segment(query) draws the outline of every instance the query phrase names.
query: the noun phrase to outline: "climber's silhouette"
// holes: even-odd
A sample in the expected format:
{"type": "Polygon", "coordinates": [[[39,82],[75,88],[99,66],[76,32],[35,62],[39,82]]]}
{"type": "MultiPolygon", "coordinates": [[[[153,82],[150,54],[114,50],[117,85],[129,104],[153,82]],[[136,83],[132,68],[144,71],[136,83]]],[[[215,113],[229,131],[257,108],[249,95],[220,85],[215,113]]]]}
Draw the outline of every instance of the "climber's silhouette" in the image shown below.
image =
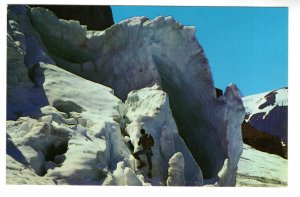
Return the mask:
{"type": "Polygon", "coordinates": [[[148,174],[149,178],[152,178],[152,163],[151,158],[153,155],[151,148],[154,144],[154,141],[153,137],[149,134],[145,133],[145,130],[142,128],[140,131],[140,133],[143,135],[139,138],[138,145],[142,145],[143,150],[138,151],[133,154],[134,158],[138,160],[139,162],[138,166],[136,167],[139,169],[145,166],[145,162],[143,162],[139,156],[139,155],[146,154],[149,167],[149,172],[148,174]]]}

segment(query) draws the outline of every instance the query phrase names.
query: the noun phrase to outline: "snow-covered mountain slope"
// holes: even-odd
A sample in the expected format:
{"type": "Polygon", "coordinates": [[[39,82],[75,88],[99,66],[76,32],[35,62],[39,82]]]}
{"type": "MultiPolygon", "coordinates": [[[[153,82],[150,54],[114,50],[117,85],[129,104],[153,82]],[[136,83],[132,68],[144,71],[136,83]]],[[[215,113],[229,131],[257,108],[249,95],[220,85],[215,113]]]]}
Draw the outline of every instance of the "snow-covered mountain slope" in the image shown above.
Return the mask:
{"type": "Polygon", "coordinates": [[[280,157],[276,155],[265,153],[257,150],[247,145],[244,145],[243,152],[240,161],[238,165],[237,178],[237,186],[258,187],[278,187],[287,186],[288,182],[288,164],[287,160],[280,157]]]}
{"type": "Polygon", "coordinates": [[[236,174],[238,162],[242,153],[241,124],[244,118],[245,110],[236,85],[230,84],[226,89],[223,96],[217,98],[209,65],[202,49],[195,37],[193,27],[186,27],[169,17],[158,17],[152,21],[141,17],[126,20],[103,31],[88,31],[76,21],[59,19],[50,11],[43,8],[26,8],[22,6],[8,6],[8,50],[7,65],[8,71],[7,98],[8,102],[7,107],[7,183],[12,184],[22,183],[35,184],[93,184],[116,185],[165,185],[181,184],[201,186],[207,178],[221,186],[234,186],[236,182],[236,174]],[[138,132],[143,122],[146,131],[151,133],[155,141],[153,161],[153,177],[149,178],[144,172],[135,172],[135,163],[128,140],[133,144],[134,150],[138,149],[136,142],[140,136],[138,132]],[[177,181],[174,172],[178,167],[180,177],[185,177],[184,181],[177,181]],[[180,160],[180,166],[173,165],[173,160],[180,160]],[[19,172],[26,167],[26,178],[19,172]],[[125,130],[129,135],[130,140],[121,134],[125,130]],[[168,163],[172,164],[168,171],[168,163]],[[14,174],[21,177],[13,178],[14,174]]]}
{"type": "Polygon", "coordinates": [[[250,125],[264,132],[274,135],[278,137],[285,143],[287,143],[288,121],[287,123],[288,113],[288,88],[282,88],[277,90],[276,90],[259,94],[243,97],[242,99],[247,113],[245,119],[250,125]]]}

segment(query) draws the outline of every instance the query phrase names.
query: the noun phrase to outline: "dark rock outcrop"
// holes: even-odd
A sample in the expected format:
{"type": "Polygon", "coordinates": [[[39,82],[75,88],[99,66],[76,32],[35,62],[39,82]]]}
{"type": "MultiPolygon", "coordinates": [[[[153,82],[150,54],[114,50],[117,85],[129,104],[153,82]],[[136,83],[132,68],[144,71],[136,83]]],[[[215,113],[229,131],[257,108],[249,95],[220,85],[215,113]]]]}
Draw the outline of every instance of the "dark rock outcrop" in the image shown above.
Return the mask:
{"type": "Polygon", "coordinates": [[[284,158],[287,158],[287,153],[284,146],[283,146],[281,141],[279,137],[270,134],[259,130],[253,127],[249,124],[244,121],[242,124],[242,128],[243,142],[247,144],[258,150],[269,153],[278,155],[284,158]]]}
{"type": "Polygon", "coordinates": [[[282,106],[276,105],[266,116],[262,115],[256,114],[251,117],[248,122],[250,124],[256,128],[263,131],[273,134],[279,137],[285,142],[287,142],[288,122],[287,123],[288,115],[288,106],[282,106]]]}
{"type": "Polygon", "coordinates": [[[216,92],[216,96],[219,97],[223,95],[223,91],[221,89],[217,88],[215,88],[216,92]]]}
{"type": "Polygon", "coordinates": [[[79,20],[81,25],[87,25],[87,29],[90,30],[104,30],[108,28],[112,25],[114,24],[112,12],[110,6],[103,6],[83,5],[28,5],[31,7],[43,7],[48,9],[54,12],[58,18],[68,20],[79,20]]]}
{"type": "Polygon", "coordinates": [[[266,100],[266,102],[262,104],[257,108],[262,109],[268,106],[273,105],[275,104],[276,100],[276,96],[277,92],[275,91],[273,91],[271,92],[264,96],[264,97],[266,100]]]}
{"type": "Polygon", "coordinates": [[[287,146],[288,140],[287,142],[288,128],[288,87],[284,87],[279,89],[268,92],[258,94],[245,97],[243,97],[243,103],[246,109],[246,113],[245,120],[248,124],[260,131],[267,133],[280,139],[287,146]]]}

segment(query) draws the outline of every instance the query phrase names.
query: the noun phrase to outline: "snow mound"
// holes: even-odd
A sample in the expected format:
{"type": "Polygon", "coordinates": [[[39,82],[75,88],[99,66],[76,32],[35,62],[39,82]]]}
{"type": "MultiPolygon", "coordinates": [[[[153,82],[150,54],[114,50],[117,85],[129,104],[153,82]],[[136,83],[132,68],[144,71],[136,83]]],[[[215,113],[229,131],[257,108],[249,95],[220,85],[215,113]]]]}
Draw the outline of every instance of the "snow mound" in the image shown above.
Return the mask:
{"type": "Polygon", "coordinates": [[[179,153],[176,153],[170,158],[169,163],[168,175],[167,184],[169,186],[183,186],[185,185],[184,176],[184,158],[182,154],[183,153],[177,152],[179,153]]]}

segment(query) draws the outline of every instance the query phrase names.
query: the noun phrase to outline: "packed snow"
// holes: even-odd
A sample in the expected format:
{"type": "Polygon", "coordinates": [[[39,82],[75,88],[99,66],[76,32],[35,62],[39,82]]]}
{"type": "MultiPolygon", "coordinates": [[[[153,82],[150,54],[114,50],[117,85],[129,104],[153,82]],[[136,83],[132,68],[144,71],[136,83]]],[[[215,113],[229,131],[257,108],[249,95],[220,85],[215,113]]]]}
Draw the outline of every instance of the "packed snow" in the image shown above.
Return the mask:
{"type": "Polygon", "coordinates": [[[278,187],[287,186],[288,182],[288,164],[287,160],[279,156],[272,154],[265,153],[257,150],[247,145],[244,145],[244,149],[240,161],[238,165],[237,177],[237,186],[256,187],[278,187]]]}

